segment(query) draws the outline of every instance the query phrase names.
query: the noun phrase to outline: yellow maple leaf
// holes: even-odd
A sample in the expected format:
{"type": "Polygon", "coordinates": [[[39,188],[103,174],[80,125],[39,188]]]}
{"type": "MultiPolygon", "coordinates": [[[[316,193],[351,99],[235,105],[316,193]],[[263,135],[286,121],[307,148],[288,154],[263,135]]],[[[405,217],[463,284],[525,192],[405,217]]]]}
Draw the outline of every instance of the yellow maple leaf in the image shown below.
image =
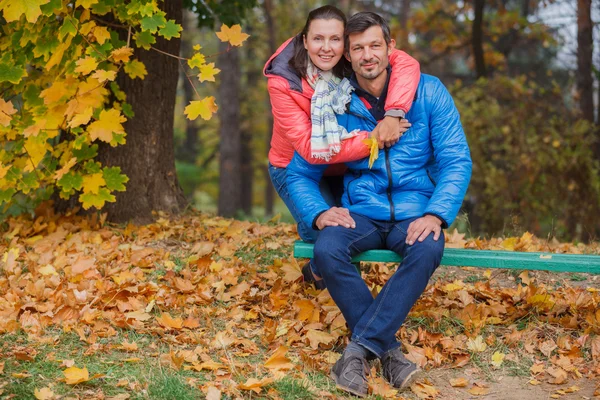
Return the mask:
{"type": "Polygon", "coordinates": [[[76,62],[77,67],[75,68],[75,72],[80,73],[84,75],[87,75],[98,67],[98,63],[96,59],[90,56],[81,59],[76,62]]]}
{"type": "Polygon", "coordinates": [[[27,164],[24,169],[27,172],[33,171],[38,165],[41,161],[45,155],[47,151],[47,144],[45,139],[39,139],[36,137],[29,137],[26,141],[24,146],[28,160],[27,164]]]}
{"type": "Polygon", "coordinates": [[[288,349],[284,346],[280,346],[269,358],[265,363],[264,366],[269,369],[274,370],[282,370],[293,369],[294,365],[286,356],[288,349]]]}
{"type": "Polygon", "coordinates": [[[63,371],[65,378],[65,382],[70,385],[74,385],[83,382],[89,381],[89,373],[86,367],[82,369],[73,366],[63,371]]]}
{"type": "Polygon", "coordinates": [[[0,9],[3,13],[3,17],[7,22],[18,21],[23,14],[25,14],[27,21],[31,23],[35,23],[41,14],[40,6],[49,2],[51,0],[0,0],[0,9]]]}
{"type": "Polygon", "coordinates": [[[213,63],[208,63],[210,64],[202,65],[200,68],[200,74],[198,75],[200,82],[208,81],[212,82],[216,82],[214,76],[220,72],[221,70],[217,68],[215,68],[215,64],[213,63]]]}
{"type": "Polygon", "coordinates": [[[63,167],[55,172],[54,179],[56,180],[60,180],[65,174],[69,172],[71,168],[75,165],[77,161],[77,157],[72,157],[63,167]]]}
{"type": "Polygon", "coordinates": [[[96,39],[97,42],[102,45],[106,42],[106,40],[110,39],[110,34],[109,30],[105,27],[96,26],[93,30],[93,34],[96,39]]]}
{"type": "Polygon", "coordinates": [[[133,49],[129,47],[123,47],[116,49],[111,52],[111,58],[116,62],[128,62],[130,58],[133,53],[133,49]]]}
{"type": "Polygon", "coordinates": [[[93,5],[97,4],[100,1],[98,0],[78,0],[77,3],[78,6],[82,6],[83,8],[88,9],[93,5]]]}
{"type": "Polygon", "coordinates": [[[116,77],[116,71],[109,71],[103,70],[99,69],[101,70],[97,70],[90,76],[96,79],[101,83],[107,81],[114,81],[116,77]]]}
{"type": "Polygon", "coordinates": [[[205,120],[209,120],[212,116],[212,114],[216,112],[218,108],[215,102],[215,98],[212,96],[203,99],[199,101],[193,101],[185,108],[184,112],[189,120],[195,120],[199,116],[205,120]]]}
{"type": "Polygon", "coordinates": [[[4,126],[6,127],[10,125],[11,119],[11,115],[14,115],[17,111],[14,107],[11,101],[7,102],[0,98],[0,125],[4,126]]]}
{"type": "Polygon", "coordinates": [[[486,350],[487,346],[487,345],[484,341],[482,336],[477,336],[477,338],[475,339],[470,339],[467,341],[467,345],[468,349],[474,352],[482,352],[486,350]]]}
{"type": "Polygon", "coordinates": [[[125,63],[124,69],[131,79],[139,78],[142,79],[147,75],[147,71],[145,65],[141,62],[137,60],[132,60],[132,61],[126,64],[125,63]]]}
{"type": "Polygon", "coordinates": [[[83,177],[83,192],[86,193],[98,194],[100,187],[105,186],[106,184],[102,173],[94,173],[96,174],[87,175],[83,177]]]}
{"type": "Polygon", "coordinates": [[[267,385],[273,382],[273,378],[270,378],[266,377],[260,380],[253,378],[249,378],[245,383],[241,383],[236,386],[240,389],[244,390],[253,391],[257,393],[260,393],[262,387],[267,385]]]}
{"type": "Polygon", "coordinates": [[[492,355],[491,362],[491,363],[495,368],[499,368],[502,364],[504,360],[505,356],[505,354],[497,351],[492,355]]]}
{"type": "Polygon", "coordinates": [[[98,120],[90,124],[88,128],[88,131],[92,140],[99,139],[110,144],[113,138],[113,133],[117,133],[121,134],[125,132],[122,123],[126,121],[126,118],[120,114],[119,110],[113,109],[108,110],[102,110],[98,120]]]}
{"type": "Polygon", "coordinates": [[[40,95],[44,100],[44,105],[49,105],[57,102],[64,97],[71,95],[70,90],[67,89],[71,87],[67,81],[57,80],[48,88],[43,90],[40,95]]]}
{"type": "Polygon", "coordinates": [[[160,317],[156,317],[156,321],[162,326],[166,328],[179,329],[183,328],[183,319],[178,317],[176,318],[171,317],[171,315],[167,313],[163,313],[160,317]]]}
{"type": "Polygon", "coordinates": [[[250,35],[243,33],[239,24],[234,25],[230,27],[224,24],[223,24],[220,32],[216,32],[217,37],[223,42],[229,42],[233,46],[241,46],[242,44],[250,35]]]}
{"type": "Polygon", "coordinates": [[[374,162],[378,159],[379,153],[379,148],[377,140],[375,137],[370,137],[368,138],[363,140],[363,143],[369,147],[370,149],[369,165],[368,163],[369,170],[373,166],[374,162]]]}
{"type": "Polygon", "coordinates": [[[51,264],[49,264],[45,266],[38,269],[38,271],[41,275],[45,276],[52,275],[58,275],[58,274],[55,269],[51,264]]]}
{"type": "Polygon", "coordinates": [[[92,107],[87,107],[83,112],[75,115],[74,116],[69,123],[68,126],[72,128],[77,127],[81,125],[87,124],[90,120],[93,114],[93,111],[92,107]]]}
{"type": "Polygon", "coordinates": [[[12,166],[13,165],[8,165],[4,166],[0,161],[0,179],[4,178],[12,166]]]}
{"type": "Polygon", "coordinates": [[[37,387],[34,391],[34,395],[37,400],[51,400],[55,398],[55,394],[53,392],[50,387],[45,387],[43,388],[38,390],[37,387]]]}

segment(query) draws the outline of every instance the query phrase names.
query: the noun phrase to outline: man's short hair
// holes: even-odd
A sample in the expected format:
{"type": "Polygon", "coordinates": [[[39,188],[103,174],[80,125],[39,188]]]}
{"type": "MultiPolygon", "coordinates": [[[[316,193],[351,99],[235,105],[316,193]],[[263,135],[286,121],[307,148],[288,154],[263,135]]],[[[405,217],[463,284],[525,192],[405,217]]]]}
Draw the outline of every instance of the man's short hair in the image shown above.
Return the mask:
{"type": "Polygon", "coordinates": [[[368,29],[373,26],[377,26],[381,27],[386,44],[390,45],[391,39],[390,28],[387,22],[378,14],[371,12],[359,12],[350,17],[347,22],[345,30],[345,46],[347,51],[349,51],[349,35],[352,34],[365,32],[368,29]]]}

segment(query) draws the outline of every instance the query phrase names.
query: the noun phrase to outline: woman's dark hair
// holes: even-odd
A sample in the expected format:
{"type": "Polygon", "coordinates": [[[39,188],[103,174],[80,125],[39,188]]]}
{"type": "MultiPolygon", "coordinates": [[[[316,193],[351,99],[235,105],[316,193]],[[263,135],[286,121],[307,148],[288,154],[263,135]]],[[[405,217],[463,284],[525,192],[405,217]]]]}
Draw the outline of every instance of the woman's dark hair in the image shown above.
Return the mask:
{"type": "MultiPolygon", "coordinates": [[[[328,20],[333,19],[341,21],[346,28],[346,18],[343,12],[334,6],[326,5],[313,10],[308,15],[306,23],[302,31],[293,39],[294,51],[294,56],[290,59],[289,64],[300,77],[305,78],[308,64],[308,56],[307,51],[304,47],[304,38],[307,34],[313,20],[319,19],[328,20]]],[[[351,65],[343,56],[332,70],[333,74],[338,77],[343,77],[351,72],[351,65]]]]}

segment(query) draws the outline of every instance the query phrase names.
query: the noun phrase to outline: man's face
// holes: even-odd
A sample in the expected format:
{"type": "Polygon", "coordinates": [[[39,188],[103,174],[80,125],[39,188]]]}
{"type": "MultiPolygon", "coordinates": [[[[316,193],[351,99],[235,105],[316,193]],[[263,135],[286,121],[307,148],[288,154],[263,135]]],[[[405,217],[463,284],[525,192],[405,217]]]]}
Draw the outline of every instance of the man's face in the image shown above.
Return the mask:
{"type": "Polygon", "coordinates": [[[354,33],[349,35],[349,46],[347,59],[351,62],[354,72],[365,79],[371,80],[376,78],[383,73],[388,65],[388,54],[395,46],[395,42],[392,38],[390,45],[386,44],[382,29],[378,26],[373,26],[361,33],[354,33]]]}

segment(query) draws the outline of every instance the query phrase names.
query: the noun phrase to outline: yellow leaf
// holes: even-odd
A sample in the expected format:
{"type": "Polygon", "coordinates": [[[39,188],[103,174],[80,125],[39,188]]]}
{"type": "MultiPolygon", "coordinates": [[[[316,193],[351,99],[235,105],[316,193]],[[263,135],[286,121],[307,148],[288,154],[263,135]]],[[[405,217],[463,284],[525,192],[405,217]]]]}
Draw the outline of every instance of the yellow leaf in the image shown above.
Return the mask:
{"type": "Polygon", "coordinates": [[[449,381],[452,387],[464,387],[468,386],[468,379],[461,377],[462,378],[450,379],[450,381],[449,381]]]}
{"type": "Polygon", "coordinates": [[[40,6],[49,2],[51,0],[2,0],[0,3],[0,9],[3,13],[3,17],[7,22],[18,21],[23,14],[25,14],[27,21],[31,23],[35,23],[41,14],[40,6]]]}
{"type": "Polygon", "coordinates": [[[288,350],[286,346],[280,346],[269,358],[265,363],[264,366],[269,369],[274,370],[284,370],[291,369],[295,366],[290,361],[285,355],[288,350]]]}
{"type": "Polygon", "coordinates": [[[53,392],[50,387],[46,387],[39,390],[36,388],[34,391],[34,395],[37,400],[50,400],[55,398],[55,394],[53,392]]]}
{"type": "Polygon", "coordinates": [[[491,363],[495,368],[499,368],[502,364],[504,360],[505,356],[506,355],[497,351],[492,355],[491,362],[491,363]]]}
{"type": "Polygon", "coordinates": [[[233,46],[241,46],[242,44],[250,35],[243,33],[239,24],[234,25],[231,27],[226,26],[228,25],[223,24],[220,32],[216,32],[217,37],[223,42],[229,42],[233,46]]]}
{"type": "Polygon", "coordinates": [[[126,118],[120,114],[119,110],[113,109],[102,110],[98,120],[90,124],[88,128],[88,131],[92,140],[99,139],[105,142],[110,143],[113,139],[113,133],[123,134],[124,130],[122,123],[126,121],[126,118]]]}
{"type": "Polygon", "coordinates": [[[26,372],[22,372],[20,373],[12,373],[12,375],[14,378],[23,379],[27,378],[31,376],[32,375],[26,372]]]}
{"type": "Polygon", "coordinates": [[[86,367],[82,369],[73,366],[63,371],[65,378],[65,382],[70,385],[74,385],[79,383],[89,381],[89,373],[86,367]]]}
{"type": "Polygon", "coordinates": [[[475,339],[470,339],[467,341],[467,345],[468,349],[474,352],[482,352],[486,350],[487,346],[487,345],[484,341],[482,336],[479,336],[475,339]]]}
{"type": "Polygon", "coordinates": [[[105,186],[106,184],[102,173],[94,173],[96,174],[87,175],[83,177],[83,192],[86,193],[98,194],[100,187],[105,186]]]}
{"type": "Polygon", "coordinates": [[[139,78],[142,79],[147,75],[147,71],[145,65],[141,62],[137,60],[133,60],[126,64],[125,63],[124,69],[131,79],[139,78]]]}
{"type": "Polygon", "coordinates": [[[98,67],[98,63],[96,59],[90,56],[81,59],[76,62],[77,67],[75,68],[75,72],[80,73],[84,75],[87,75],[98,67]]]}
{"type": "Polygon", "coordinates": [[[55,269],[50,263],[49,265],[47,265],[38,269],[38,272],[44,276],[53,275],[58,275],[58,274],[55,269]]]}
{"type": "Polygon", "coordinates": [[[306,299],[302,300],[296,300],[294,304],[299,309],[298,313],[297,318],[300,321],[307,321],[313,314],[315,308],[313,303],[309,300],[306,299]]]}
{"type": "Polygon", "coordinates": [[[98,3],[100,1],[98,0],[77,0],[77,4],[78,6],[82,6],[83,8],[88,9],[93,5],[98,3]]]}
{"type": "Polygon", "coordinates": [[[96,70],[91,76],[96,79],[101,83],[107,81],[114,81],[116,77],[116,71],[109,71],[103,70],[99,69],[101,70],[96,70]]]}
{"type": "Polygon", "coordinates": [[[475,386],[470,389],[467,391],[473,395],[478,396],[485,395],[489,394],[490,390],[489,388],[477,386],[475,386]]]}
{"type": "Polygon", "coordinates": [[[516,245],[518,241],[518,238],[512,237],[504,239],[501,245],[504,249],[510,251],[514,251],[516,245]]]}
{"type": "Polygon", "coordinates": [[[4,166],[0,161],[0,179],[4,178],[11,167],[12,169],[12,165],[8,165],[4,166]]]}
{"type": "Polygon", "coordinates": [[[93,34],[99,44],[104,44],[106,40],[110,39],[110,34],[109,30],[105,27],[96,26],[93,30],[93,34]]]}
{"type": "Polygon", "coordinates": [[[424,382],[418,382],[411,385],[411,391],[415,394],[421,399],[425,399],[434,398],[440,393],[439,390],[432,385],[424,382]]]}
{"type": "Polygon", "coordinates": [[[93,114],[93,110],[91,107],[87,107],[82,113],[76,114],[74,116],[71,120],[68,125],[71,129],[72,128],[89,123],[90,120],[93,114]]]}
{"type": "Polygon", "coordinates": [[[130,58],[133,53],[133,49],[129,47],[122,47],[112,51],[111,54],[112,59],[116,62],[124,62],[122,63],[128,62],[130,58]]]}
{"type": "Polygon", "coordinates": [[[198,75],[200,82],[208,81],[212,82],[216,82],[214,76],[220,72],[220,69],[216,68],[214,63],[210,63],[205,65],[200,66],[200,74],[198,75]]]}
{"type": "Polygon", "coordinates": [[[28,161],[24,171],[31,171],[35,170],[45,155],[47,151],[47,142],[43,139],[41,140],[36,137],[31,137],[26,140],[24,147],[28,158],[28,161]]]}
{"type": "Polygon", "coordinates": [[[199,116],[205,120],[209,120],[212,116],[212,114],[216,112],[218,108],[216,104],[213,96],[208,97],[200,101],[193,101],[185,108],[184,112],[189,120],[195,120],[199,116]]]}
{"type": "Polygon", "coordinates": [[[6,127],[10,125],[11,119],[11,115],[14,115],[17,111],[14,107],[11,101],[7,102],[0,98],[0,125],[4,126],[6,127]]]}
{"type": "Polygon", "coordinates": [[[370,152],[369,163],[368,165],[371,169],[374,163],[378,158],[379,154],[379,149],[377,139],[374,137],[370,137],[367,139],[363,140],[363,143],[369,147],[370,147],[370,152]]]}

